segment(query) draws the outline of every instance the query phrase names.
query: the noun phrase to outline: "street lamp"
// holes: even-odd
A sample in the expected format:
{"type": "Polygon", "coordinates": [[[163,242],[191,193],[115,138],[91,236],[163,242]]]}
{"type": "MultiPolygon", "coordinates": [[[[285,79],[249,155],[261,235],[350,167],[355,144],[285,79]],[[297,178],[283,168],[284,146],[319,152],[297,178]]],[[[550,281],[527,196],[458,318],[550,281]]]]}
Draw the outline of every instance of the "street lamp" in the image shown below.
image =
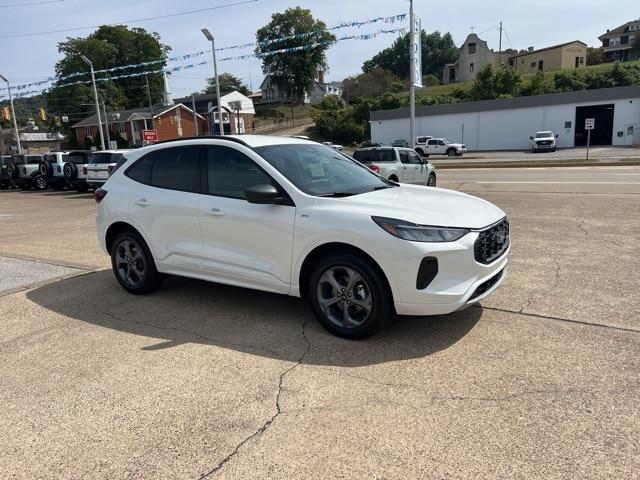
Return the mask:
{"type": "MultiPolygon", "coordinates": [[[[214,74],[216,87],[216,94],[218,107],[218,116],[220,128],[220,135],[224,135],[224,128],[222,112],[222,107],[220,97],[219,81],[218,80],[217,65],[216,54],[214,36],[210,33],[208,29],[204,28],[201,30],[204,35],[211,43],[213,55],[214,74]]],[[[214,123],[215,126],[215,120],[214,123]]]]}
{"type": "Polygon", "coordinates": [[[97,114],[101,145],[102,150],[106,150],[105,145],[104,136],[102,128],[102,124],[100,108],[98,97],[96,84],[93,66],[92,62],[84,55],[80,55],[80,58],[90,67],[92,83],[93,85],[94,97],[97,114]]]}
{"type": "Polygon", "coordinates": [[[22,150],[17,123],[12,95],[9,80],[0,74],[0,79],[6,82],[10,103],[11,110],[11,114],[13,118],[13,122],[16,139],[17,145],[18,154],[22,154],[22,150]]]}

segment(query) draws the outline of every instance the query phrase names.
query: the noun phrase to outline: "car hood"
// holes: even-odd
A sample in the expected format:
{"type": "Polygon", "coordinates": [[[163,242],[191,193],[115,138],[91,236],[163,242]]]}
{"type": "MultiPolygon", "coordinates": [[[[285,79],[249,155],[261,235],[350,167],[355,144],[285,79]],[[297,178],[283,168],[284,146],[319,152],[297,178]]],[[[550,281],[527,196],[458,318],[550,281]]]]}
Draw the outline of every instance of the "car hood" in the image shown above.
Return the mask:
{"type": "Polygon", "coordinates": [[[393,218],[423,225],[444,226],[476,229],[485,227],[498,221],[506,215],[500,208],[482,199],[459,192],[446,189],[401,184],[401,186],[338,199],[322,199],[336,203],[336,209],[339,201],[340,208],[367,215],[393,218]]]}
{"type": "Polygon", "coordinates": [[[462,148],[463,146],[463,144],[457,143],[450,143],[445,146],[450,147],[462,148]]]}

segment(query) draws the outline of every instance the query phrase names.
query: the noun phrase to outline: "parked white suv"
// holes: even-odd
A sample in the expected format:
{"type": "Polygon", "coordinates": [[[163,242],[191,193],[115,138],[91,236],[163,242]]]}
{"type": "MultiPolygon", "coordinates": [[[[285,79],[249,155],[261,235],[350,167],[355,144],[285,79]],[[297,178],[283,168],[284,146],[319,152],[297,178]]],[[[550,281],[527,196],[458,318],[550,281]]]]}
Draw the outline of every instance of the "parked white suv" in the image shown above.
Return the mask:
{"type": "Polygon", "coordinates": [[[530,137],[530,146],[532,153],[536,153],[543,150],[552,151],[552,152],[556,151],[556,140],[559,136],[554,134],[552,131],[539,131],[541,132],[536,132],[535,137],[533,136],[530,137]]]}
{"type": "Polygon", "coordinates": [[[488,202],[460,192],[389,182],[353,159],[329,147],[303,139],[250,135],[200,138],[160,143],[129,152],[124,163],[94,195],[97,202],[97,231],[100,245],[109,254],[117,281],[126,290],[137,295],[149,292],[160,286],[165,273],[307,298],[321,324],[333,333],[350,338],[363,338],[375,332],[393,315],[427,315],[444,314],[459,310],[487,296],[505,279],[510,228],[503,211],[488,202]]]}
{"type": "Polygon", "coordinates": [[[106,150],[104,151],[96,151],[91,154],[87,168],[87,173],[86,180],[89,187],[96,189],[103,185],[111,174],[118,166],[118,164],[123,162],[125,154],[131,150],[106,150]]]}
{"type": "Polygon", "coordinates": [[[434,166],[430,163],[422,159],[419,154],[410,148],[388,147],[374,147],[360,149],[355,152],[353,157],[373,171],[386,179],[395,182],[420,184],[436,187],[436,175],[434,166]]]}
{"type": "Polygon", "coordinates": [[[424,156],[428,157],[431,155],[446,155],[450,157],[461,156],[467,151],[465,144],[453,143],[445,138],[429,138],[422,148],[424,152],[424,156]]]}

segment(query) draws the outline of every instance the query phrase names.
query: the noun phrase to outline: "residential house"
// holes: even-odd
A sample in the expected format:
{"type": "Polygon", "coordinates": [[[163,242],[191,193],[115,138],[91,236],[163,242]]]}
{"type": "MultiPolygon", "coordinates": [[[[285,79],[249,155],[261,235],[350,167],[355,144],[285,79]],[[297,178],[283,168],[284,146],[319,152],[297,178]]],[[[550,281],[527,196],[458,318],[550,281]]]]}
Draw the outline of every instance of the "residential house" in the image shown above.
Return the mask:
{"type": "Polygon", "coordinates": [[[519,72],[526,74],[538,71],[553,71],[567,69],[578,69],[586,67],[587,45],[583,42],[576,40],[569,42],[536,50],[532,47],[525,53],[521,53],[509,57],[508,64],[513,67],[519,72]]]}
{"type": "Polygon", "coordinates": [[[609,30],[598,38],[602,41],[603,57],[603,62],[625,61],[636,60],[640,58],[640,18],[626,23],[616,28],[609,30]]]}
{"type": "MultiPolygon", "coordinates": [[[[299,103],[310,103],[315,104],[319,103],[328,95],[342,96],[343,88],[342,82],[326,82],[324,76],[324,72],[319,72],[319,79],[313,82],[312,90],[310,94],[305,93],[304,97],[296,100],[299,103]]],[[[267,75],[260,86],[260,99],[259,103],[280,103],[291,102],[291,92],[286,89],[279,88],[277,84],[273,82],[271,75],[267,75]]]]}
{"type": "Polygon", "coordinates": [[[58,133],[41,129],[36,126],[31,126],[23,129],[19,129],[19,136],[22,149],[24,154],[35,154],[52,152],[53,151],[61,151],[61,143],[65,137],[58,133]]]}
{"type": "MultiPolygon", "coordinates": [[[[234,91],[221,96],[221,101],[223,113],[223,123],[225,133],[239,134],[252,133],[255,128],[255,110],[253,100],[237,91],[234,91]]],[[[177,99],[176,101],[192,107],[195,100],[195,111],[207,118],[207,133],[219,133],[219,122],[217,114],[217,99],[215,94],[205,94],[177,99]]]]}
{"type": "MultiPolygon", "coordinates": [[[[157,129],[159,141],[195,136],[197,123],[199,132],[205,131],[207,122],[205,117],[196,113],[194,122],[194,113],[190,108],[181,103],[169,105],[165,102],[151,107],[142,107],[121,111],[108,111],[102,121],[108,127],[109,133],[107,137],[105,128],[105,143],[109,137],[113,142],[119,134],[131,147],[143,145],[142,134],[143,130],[157,129]]],[[[91,138],[94,142],[99,141],[97,114],[95,114],[73,125],[78,143],[83,145],[87,137],[91,138]]]]}

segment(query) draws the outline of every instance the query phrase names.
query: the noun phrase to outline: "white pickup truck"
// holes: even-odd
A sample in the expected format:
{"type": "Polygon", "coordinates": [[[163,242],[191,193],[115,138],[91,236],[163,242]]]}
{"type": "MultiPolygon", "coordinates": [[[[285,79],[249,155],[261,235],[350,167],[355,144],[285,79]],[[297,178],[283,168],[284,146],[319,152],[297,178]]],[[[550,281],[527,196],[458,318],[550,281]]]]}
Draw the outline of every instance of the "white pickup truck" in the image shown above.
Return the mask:
{"type": "Polygon", "coordinates": [[[425,185],[436,187],[436,175],[434,166],[427,161],[422,159],[415,151],[410,148],[398,147],[373,147],[358,149],[352,157],[366,166],[371,170],[388,180],[401,183],[409,183],[425,185]]]}
{"type": "Polygon", "coordinates": [[[445,138],[429,138],[426,142],[420,149],[424,151],[423,156],[428,157],[431,155],[446,155],[450,157],[461,156],[467,151],[465,144],[453,143],[445,138]]]}

